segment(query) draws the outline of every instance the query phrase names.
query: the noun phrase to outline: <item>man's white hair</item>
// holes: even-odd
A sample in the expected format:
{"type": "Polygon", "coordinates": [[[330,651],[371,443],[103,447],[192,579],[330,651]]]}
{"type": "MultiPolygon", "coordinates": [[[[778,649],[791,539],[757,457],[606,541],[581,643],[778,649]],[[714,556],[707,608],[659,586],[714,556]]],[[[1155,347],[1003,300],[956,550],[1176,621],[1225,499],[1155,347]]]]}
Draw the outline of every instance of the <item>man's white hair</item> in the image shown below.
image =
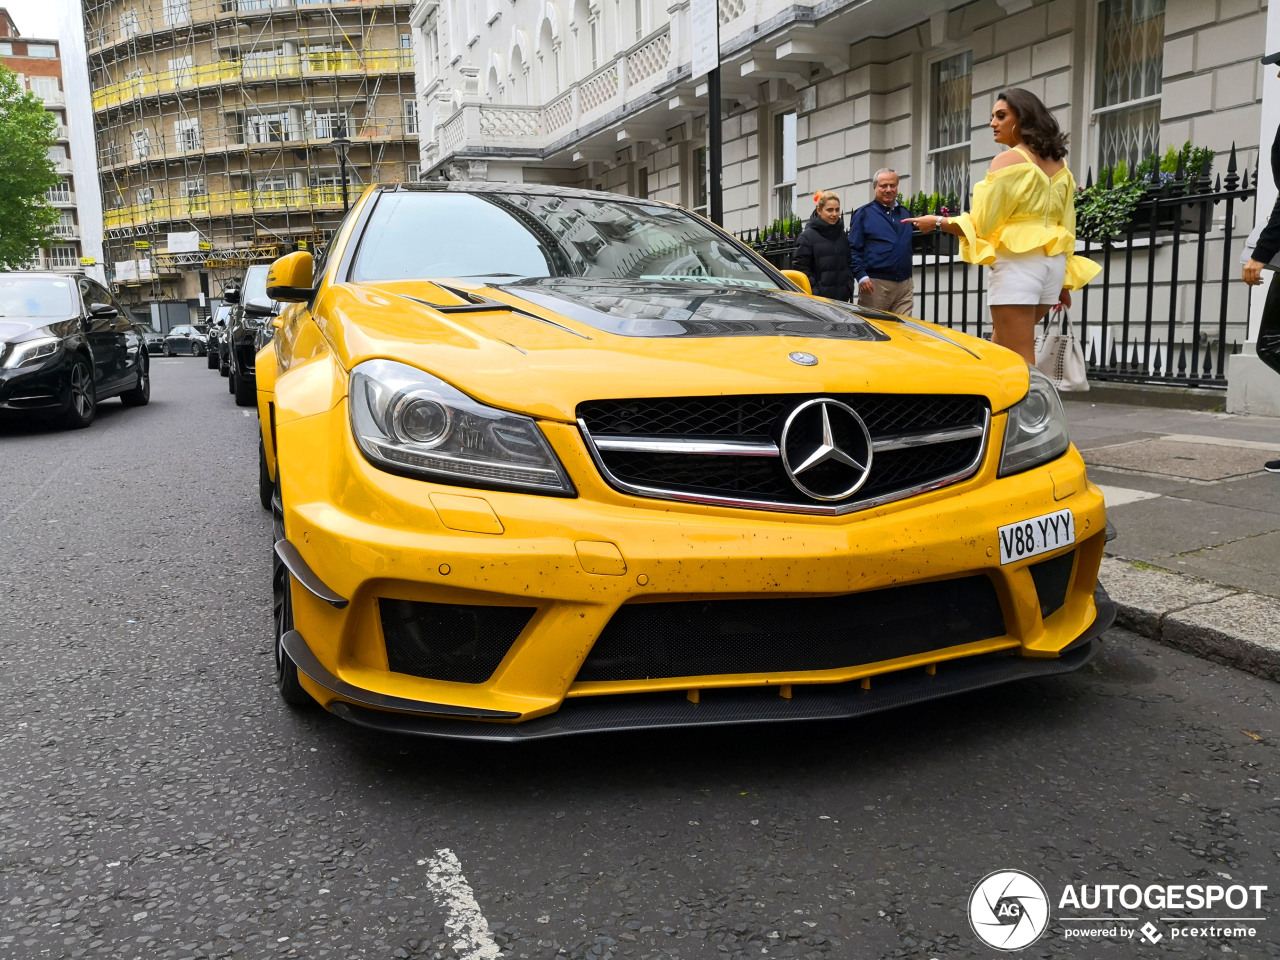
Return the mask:
{"type": "Polygon", "coordinates": [[[885,174],[891,174],[900,178],[896,170],[889,168],[881,168],[874,173],[873,180],[873,190],[878,184],[880,177],[885,174]]]}

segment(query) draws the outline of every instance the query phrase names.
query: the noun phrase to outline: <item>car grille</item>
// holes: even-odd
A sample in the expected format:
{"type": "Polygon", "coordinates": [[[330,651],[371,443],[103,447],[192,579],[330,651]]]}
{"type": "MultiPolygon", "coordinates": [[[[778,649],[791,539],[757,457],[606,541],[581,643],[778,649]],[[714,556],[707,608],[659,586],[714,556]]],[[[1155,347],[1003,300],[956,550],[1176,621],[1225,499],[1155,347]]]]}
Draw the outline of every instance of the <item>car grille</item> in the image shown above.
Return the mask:
{"type": "Polygon", "coordinates": [[[996,590],[986,575],[822,598],[757,599],[624,604],[611,619],[577,674],[577,681],[618,681],[731,674],[784,673],[855,667],[1002,636],[1007,632],[996,590]]]}
{"type": "Polygon", "coordinates": [[[535,608],[428,603],[380,598],[378,605],[390,671],[429,679],[481,684],[488,680],[535,612],[535,608]]]}
{"type": "Polygon", "coordinates": [[[988,401],[977,396],[855,394],[834,394],[823,397],[815,395],[696,397],[594,401],[578,405],[579,426],[606,481],[619,490],[644,496],[798,512],[840,514],[911,495],[961,480],[977,471],[985,445],[989,419],[988,401]],[[873,450],[870,473],[854,496],[836,503],[810,496],[791,479],[780,455],[783,427],[790,415],[808,400],[836,400],[855,411],[867,427],[873,450]]]}

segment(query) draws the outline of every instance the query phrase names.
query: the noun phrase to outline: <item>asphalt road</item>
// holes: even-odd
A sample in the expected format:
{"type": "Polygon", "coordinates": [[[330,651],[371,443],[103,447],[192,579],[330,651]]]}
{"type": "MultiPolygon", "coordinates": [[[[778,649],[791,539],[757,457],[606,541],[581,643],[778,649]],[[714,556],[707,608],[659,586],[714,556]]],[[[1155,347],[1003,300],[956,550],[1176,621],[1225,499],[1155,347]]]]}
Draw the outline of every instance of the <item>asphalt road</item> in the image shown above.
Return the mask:
{"type": "Polygon", "coordinates": [[[1280,716],[1276,685],[1112,630],[1101,655],[1084,671],[853,722],[687,733],[610,736],[521,745],[464,745],[369,736],[318,710],[294,713],[277,698],[270,672],[269,516],[256,504],[255,419],[239,409],[204,359],[154,359],[153,404],[132,410],[110,400],[86,432],[0,426],[0,823],[0,958],[73,957],[454,957],[835,958],[1001,956],[972,933],[966,908],[976,884],[994,870],[1021,868],[1044,885],[1053,916],[1045,935],[1019,955],[1041,957],[1280,957],[1280,716]],[[1064,889],[1087,884],[1270,886],[1248,909],[1062,909],[1064,889]],[[1184,917],[1245,918],[1254,935],[1174,936],[1184,917]],[[1113,931],[1084,941],[1066,931],[1113,931]],[[1157,943],[1136,932],[1148,920],[1157,943]],[[1133,917],[1108,924],[1079,917],[1133,917]]]}

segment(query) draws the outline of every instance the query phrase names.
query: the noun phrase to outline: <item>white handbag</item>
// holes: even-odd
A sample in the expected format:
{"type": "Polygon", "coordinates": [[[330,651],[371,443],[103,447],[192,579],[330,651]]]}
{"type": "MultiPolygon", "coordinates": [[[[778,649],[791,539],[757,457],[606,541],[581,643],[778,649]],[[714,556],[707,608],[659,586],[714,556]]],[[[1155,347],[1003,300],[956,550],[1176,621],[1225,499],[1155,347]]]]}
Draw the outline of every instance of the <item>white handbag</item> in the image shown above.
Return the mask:
{"type": "Polygon", "coordinates": [[[1084,392],[1089,390],[1084,353],[1072,327],[1066,309],[1059,304],[1049,311],[1045,319],[1044,331],[1037,334],[1035,342],[1035,366],[1050,378],[1059,392],[1084,392]]]}

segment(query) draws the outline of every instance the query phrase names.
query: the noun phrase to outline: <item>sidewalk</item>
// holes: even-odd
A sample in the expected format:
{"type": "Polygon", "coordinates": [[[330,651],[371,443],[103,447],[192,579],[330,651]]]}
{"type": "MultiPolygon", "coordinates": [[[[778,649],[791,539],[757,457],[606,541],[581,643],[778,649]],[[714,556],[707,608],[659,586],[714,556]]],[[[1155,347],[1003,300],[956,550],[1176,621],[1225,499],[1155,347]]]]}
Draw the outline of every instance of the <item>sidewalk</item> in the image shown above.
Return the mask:
{"type": "Polygon", "coordinates": [[[1090,480],[1103,488],[1116,537],[1108,544],[1101,579],[1118,607],[1117,624],[1205,657],[1280,681],[1280,475],[1263,472],[1264,461],[1280,458],[1280,419],[1096,401],[1085,395],[1064,397],[1072,438],[1088,464],[1090,480]]]}

